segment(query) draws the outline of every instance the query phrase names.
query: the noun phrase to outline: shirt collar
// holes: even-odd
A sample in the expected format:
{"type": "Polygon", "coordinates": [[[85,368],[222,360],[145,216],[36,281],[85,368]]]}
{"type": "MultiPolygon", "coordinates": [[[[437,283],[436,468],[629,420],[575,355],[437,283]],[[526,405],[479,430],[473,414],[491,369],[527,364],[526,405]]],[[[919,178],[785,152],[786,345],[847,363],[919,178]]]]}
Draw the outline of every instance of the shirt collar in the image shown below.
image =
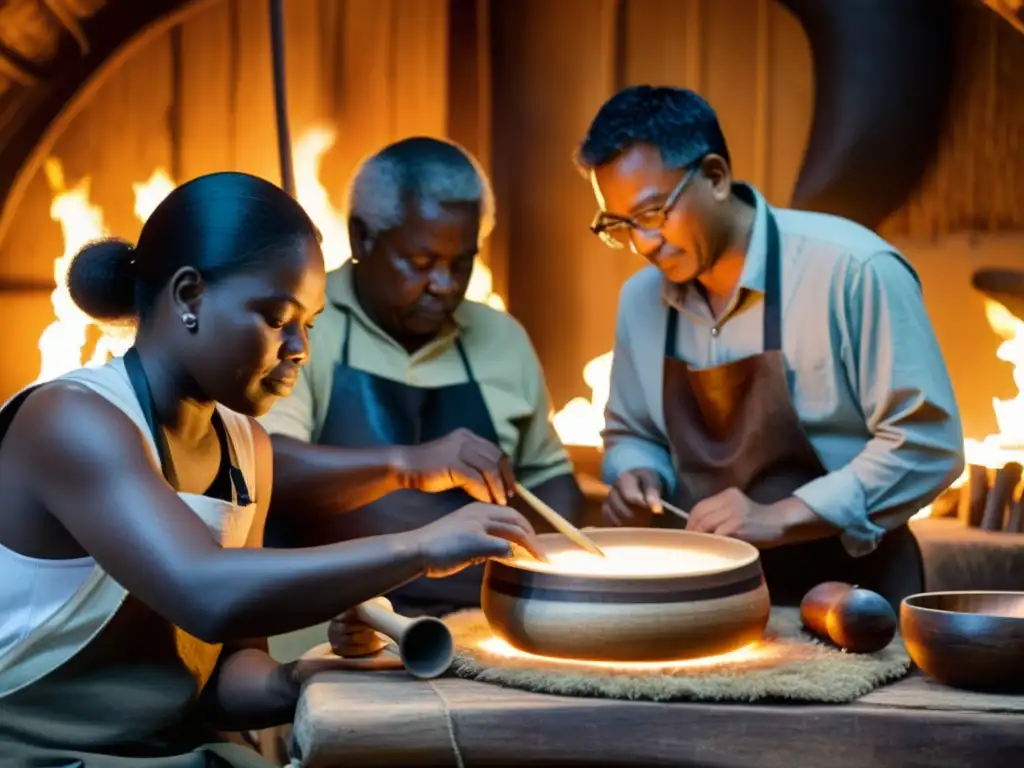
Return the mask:
{"type": "Polygon", "coordinates": [[[752,291],[764,293],[766,285],[766,272],[768,237],[768,206],[762,195],[752,185],[737,182],[734,186],[735,195],[755,207],[754,223],[747,249],[739,284],[740,287],[752,291]]]}
{"type": "MultiPolygon", "coordinates": [[[[328,273],[327,280],[326,294],[330,303],[344,310],[348,310],[366,329],[397,346],[397,343],[370,318],[359,303],[354,286],[352,261],[347,261],[338,268],[328,273]]],[[[427,346],[432,346],[439,342],[451,342],[468,327],[468,319],[464,300],[447,321],[436,339],[427,346]]]]}

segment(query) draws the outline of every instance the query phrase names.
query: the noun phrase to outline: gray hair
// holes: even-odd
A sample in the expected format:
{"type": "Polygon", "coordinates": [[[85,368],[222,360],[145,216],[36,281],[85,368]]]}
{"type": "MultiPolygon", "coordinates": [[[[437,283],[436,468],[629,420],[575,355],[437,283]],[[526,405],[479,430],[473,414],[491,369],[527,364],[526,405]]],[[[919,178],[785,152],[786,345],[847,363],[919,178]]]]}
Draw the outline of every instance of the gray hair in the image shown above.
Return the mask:
{"type": "Polygon", "coordinates": [[[439,203],[479,203],[481,210],[479,238],[481,242],[490,234],[494,224],[494,200],[492,188],[486,174],[475,158],[455,143],[430,137],[412,137],[391,144],[365,159],[358,168],[348,190],[346,208],[349,218],[358,217],[366,226],[371,243],[380,233],[402,225],[405,211],[404,206],[409,199],[428,200],[439,203]]]}

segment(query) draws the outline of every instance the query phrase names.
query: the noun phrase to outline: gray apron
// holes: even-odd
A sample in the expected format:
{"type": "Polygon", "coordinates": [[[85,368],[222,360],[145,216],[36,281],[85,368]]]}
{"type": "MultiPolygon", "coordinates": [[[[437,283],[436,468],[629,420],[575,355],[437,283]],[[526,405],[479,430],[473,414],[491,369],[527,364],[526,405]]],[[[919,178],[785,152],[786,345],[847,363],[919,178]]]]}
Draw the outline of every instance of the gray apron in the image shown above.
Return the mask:
{"type": "MultiPolygon", "coordinates": [[[[779,231],[771,210],[767,210],[768,244],[764,306],[764,353],[707,369],[693,369],[676,357],[677,310],[671,306],[668,311],[663,377],[663,408],[669,442],[674,455],[678,478],[677,504],[689,510],[698,502],[734,486],[758,504],[771,504],[791,496],[798,488],[826,473],[791,402],[781,344],[781,252],[779,231]]],[[[855,558],[848,554],[837,537],[761,550],[762,564],[773,603],[796,605],[810,588],[824,581],[834,580],[857,584],[880,593],[897,608],[903,597],[923,590],[923,572],[919,548],[906,524],[886,533],[878,547],[866,556],[855,558]]],[[[659,525],[680,525],[685,523],[668,514],[654,518],[659,525]]]]}
{"type": "MultiPolygon", "coordinates": [[[[437,387],[416,387],[354,368],[349,363],[349,343],[352,321],[350,310],[339,307],[347,318],[340,360],[333,372],[332,393],[318,443],[347,448],[418,445],[440,438],[459,428],[467,428],[480,437],[498,444],[498,435],[461,341],[454,342],[466,375],[466,382],[437,387]]],[[[440,493],[399,490],[355,510],[311,522],[272,518],[268,523],[267,546],[288,547],[313,546],[385,534],[403,533],[426,525],[475,500],[460,488],[440,493]]],[[[445,579],[420,578],[387,594],[397,612],[411,616],[426,615],[438,616],[466,608],[479,607],[483,566],[473,566],[445,579]]]]}

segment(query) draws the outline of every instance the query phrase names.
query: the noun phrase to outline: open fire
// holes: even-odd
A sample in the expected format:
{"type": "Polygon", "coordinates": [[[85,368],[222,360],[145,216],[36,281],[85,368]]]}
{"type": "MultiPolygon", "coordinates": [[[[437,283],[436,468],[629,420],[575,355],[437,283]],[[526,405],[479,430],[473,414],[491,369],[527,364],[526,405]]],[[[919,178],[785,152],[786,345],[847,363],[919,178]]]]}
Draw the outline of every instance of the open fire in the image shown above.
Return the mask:
{"type": "Polygon", "coordinates": [[[936,502],[920,514],[957,515],[965,524],[994,531],[1023,532],[1021,498],[1018,494],[1021,478],[1021,466],[1024,462],[1024,344],[1024,323],[999,302],[986,298],[985,307],[986,317],[993,331],[1004,340],[997,349],[997,357],[1012,365],[1017,394],[1010,400],[992,399],[998,431],[981,440],[965,439],[966,468],[964,472],[936,502]]]}

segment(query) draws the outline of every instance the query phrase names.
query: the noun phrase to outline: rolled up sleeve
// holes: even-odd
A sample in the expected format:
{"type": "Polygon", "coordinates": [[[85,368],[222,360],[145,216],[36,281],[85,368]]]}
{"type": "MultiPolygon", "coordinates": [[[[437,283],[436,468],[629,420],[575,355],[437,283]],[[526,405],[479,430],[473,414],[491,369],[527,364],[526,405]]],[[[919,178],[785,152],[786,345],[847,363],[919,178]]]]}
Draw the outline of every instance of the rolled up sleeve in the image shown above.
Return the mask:
{"type": "Polygon", "coordinates": [[[856,557],[873,551],[886,531],[902,525],[960,475],[964,466],[962,426],[949,375],[924,305],[920,286],[911,269],[892,253],[878,253],[853,270],[845,288],[844,312],[839,313],[839,332],[847,348],[844,352],[849,376],[871,437],[862,451],[846,465],[799,488],[794,495],[822,517],[843,530],[842,541],[848,552],[856,557]]]}
{"type": "Polygon", "coordinates": [[[523,350],[520,358],[523,365],[523,393],[532,406],[531,414],[520,427],[521,431],[514,469],[518,481],[528,488],[534,488],[555,477],[573,473],[573,465],[551,422],[551,402],[541,364],[531,343],[524,333],[522,338],[523,350]]]}
{"type": "Polygon", "coordinates": [[[259,422],[270,435],[282,435],[306,442],[311,442],[314,429],[314,397],[308,367],[304,367],[300,371],[296,385],[289,396],[278,400],[269,412],[260,418],[259,422]]]}
{"type": "MultiPolygon", "coordinates": [[[[666,437],[656,425],[648,404],[649,381],[645,386],[640,377],[640,367],[635,355],[635,346],[631,343],[630,322],[634,302],[642,297],[632,295],[628,282],[620,295],[611,373],[609,397],[605,412],[605,425],[602,431],[604,451],[602,470],[605,482],[611,484],[624,472],[640,468],[654,470],[661,478],[669,495],[675,492],[677,482],[666,437]]],[[[661,376],[662,362],[660,358],[643,367],[646,376],[661,376]]]]}

